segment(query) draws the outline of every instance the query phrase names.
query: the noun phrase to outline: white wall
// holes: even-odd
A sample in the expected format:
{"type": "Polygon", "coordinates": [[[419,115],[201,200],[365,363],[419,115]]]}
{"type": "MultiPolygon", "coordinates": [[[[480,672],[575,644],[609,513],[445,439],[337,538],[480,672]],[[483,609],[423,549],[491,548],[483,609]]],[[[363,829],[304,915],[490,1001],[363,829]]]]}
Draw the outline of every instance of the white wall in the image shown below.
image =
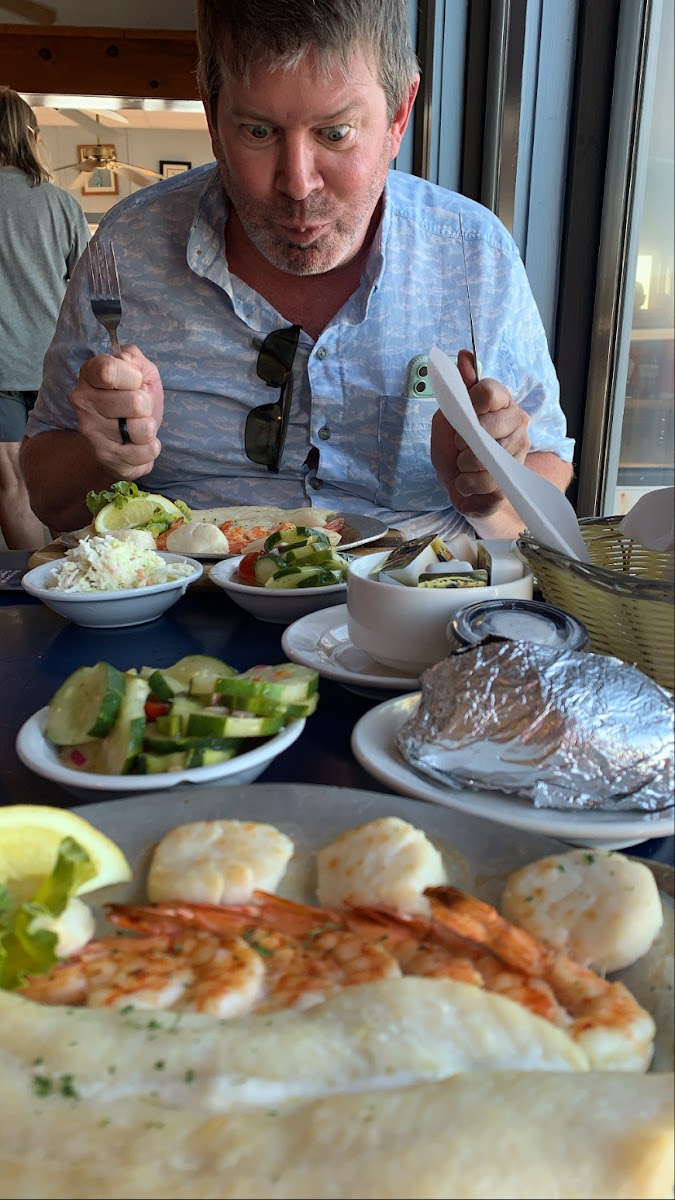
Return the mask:
{"type": "MultiPolygon", "coordinates": [[[[118,160],[158,171],[160,160],[189,162],[194,167],[214,160],[208,132],[158,129],[128,129],[122,126],[112,127],[101,128],[101,143],[114,143],[118,160]]],[[[53,173],[53,182],[64,188],[77,177],[76,170],[54,172],[55,167],[77,162],[78,158],[77,144],[90,144],[93,140],[85,130],[69,126],[48,126],[42,128],[42,141],[47,162],[53,173]]],[[[118,175],[120,195],[84,196],[79,188],[72,193],[87,214],[104,213],[121,199],[140,189],[122,175],[118,175]]]]}

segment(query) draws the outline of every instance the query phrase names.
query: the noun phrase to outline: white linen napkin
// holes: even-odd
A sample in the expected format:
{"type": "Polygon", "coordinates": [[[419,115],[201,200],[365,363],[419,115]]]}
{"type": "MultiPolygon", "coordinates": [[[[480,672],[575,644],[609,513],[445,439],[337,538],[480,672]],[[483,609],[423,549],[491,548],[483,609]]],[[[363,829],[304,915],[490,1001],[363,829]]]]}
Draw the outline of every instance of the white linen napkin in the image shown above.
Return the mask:
{"type": "Polygon", "coordinates": [[[580,561],[589,562],[590,558],[581,535],[575,511],[561,491],[552,483],[531,471],[516,460],[493,438],[482,429],[459,371],[452,359],[437,347],[433,347],[429,359],[429,371],[438,405],[448,421],[466,442],[493,477],[529,530],[542,544],[580,561]]]}
{"type": "Polygon", "coordinates": [[[637,502],[621,522],[620,527],[622,533],[638,542],[644,547],[657,551],[665,552],[675,548],[675,488],[669,487],[649,492],[639,498],[637,502]]]}

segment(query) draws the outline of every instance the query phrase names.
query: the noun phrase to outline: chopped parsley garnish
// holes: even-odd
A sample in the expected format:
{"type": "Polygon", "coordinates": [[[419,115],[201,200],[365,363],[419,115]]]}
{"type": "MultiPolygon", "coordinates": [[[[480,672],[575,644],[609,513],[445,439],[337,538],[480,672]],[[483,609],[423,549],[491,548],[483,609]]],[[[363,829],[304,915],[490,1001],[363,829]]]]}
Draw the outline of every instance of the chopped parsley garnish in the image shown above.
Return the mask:
{"type": "Polygon", "coordinates": [[[51,1095],[53,1090],[53,1082],[48,1076],[33,1076],[32,1084],[33,1090],[38,1096],[43,1097],[51,1095]]]}

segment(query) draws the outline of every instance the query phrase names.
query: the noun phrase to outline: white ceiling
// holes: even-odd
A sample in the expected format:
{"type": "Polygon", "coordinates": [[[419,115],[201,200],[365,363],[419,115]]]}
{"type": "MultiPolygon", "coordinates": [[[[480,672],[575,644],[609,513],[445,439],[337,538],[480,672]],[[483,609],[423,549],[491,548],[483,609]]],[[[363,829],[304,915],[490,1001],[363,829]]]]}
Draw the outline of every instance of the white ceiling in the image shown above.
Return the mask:
{"type": "Polygon", "coordinates": [[[50,94],[22,93],[24,99],[28,102],[35,113],[41,128],[60,126],[76,127],[79,121],[68,113],[76,110],[99,123],[102,127],[119,130],[122,125],[135,129],[178,130],[207,132],[207,126],[203,108],[199,101],[189,100],[184,101],[111,97],[73,96],[50,94]]]}
{"type": "MultiPolygon", "coordinates": [[[[56,13],[55,25],[89,27],[109,27],[117,29],[195,30],[194,0],[139,0],[115,0],[114,6],[90,0],[41,0],[41,2],[56,13]]],[[[2,5],[0,0],[0,23],[27,25],[31,23],[2,5]]]]}

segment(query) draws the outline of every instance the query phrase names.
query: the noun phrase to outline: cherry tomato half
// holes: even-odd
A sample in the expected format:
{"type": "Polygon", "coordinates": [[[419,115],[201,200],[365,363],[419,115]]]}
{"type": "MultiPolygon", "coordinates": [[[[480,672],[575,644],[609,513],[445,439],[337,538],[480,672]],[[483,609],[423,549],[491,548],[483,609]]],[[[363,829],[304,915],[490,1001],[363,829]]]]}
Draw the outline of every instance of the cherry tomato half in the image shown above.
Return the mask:
{"type": "Polygon", "coordinates": [[[237,574],[247,583],[256,584],[256,579],[254,567],[255,563],[266,551],[262,551],[251,552],[243,556],[237,569],[237,574]]]}

